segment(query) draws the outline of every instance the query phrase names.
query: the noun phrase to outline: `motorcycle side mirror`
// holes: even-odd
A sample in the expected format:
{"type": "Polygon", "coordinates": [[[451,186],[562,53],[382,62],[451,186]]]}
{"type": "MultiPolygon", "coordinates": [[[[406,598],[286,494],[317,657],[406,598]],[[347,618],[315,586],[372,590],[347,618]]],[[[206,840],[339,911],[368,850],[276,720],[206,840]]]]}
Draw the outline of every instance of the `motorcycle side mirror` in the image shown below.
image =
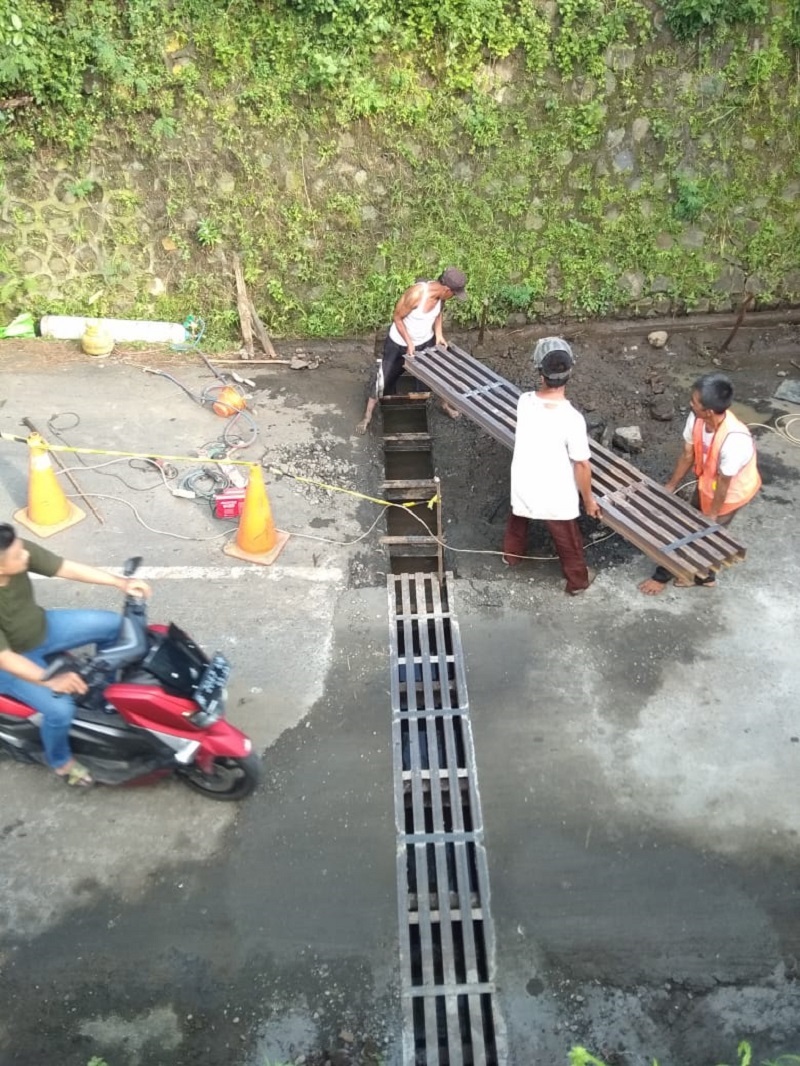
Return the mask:
{"type": "Polygon", "coordinates": [[[132,577],[138,569],[143,561],[141,557],[137,556],[128,559],[125,563],[123,569],[123,576],[127,578],[132,577]]]}

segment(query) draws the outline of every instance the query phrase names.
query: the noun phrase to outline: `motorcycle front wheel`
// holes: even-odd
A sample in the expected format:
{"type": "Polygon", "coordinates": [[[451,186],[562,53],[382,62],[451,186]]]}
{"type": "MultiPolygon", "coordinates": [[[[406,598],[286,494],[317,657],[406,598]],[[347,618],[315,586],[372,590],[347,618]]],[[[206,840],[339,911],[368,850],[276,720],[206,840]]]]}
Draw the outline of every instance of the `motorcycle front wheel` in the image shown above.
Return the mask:
{"type": "Polygon", "coordinates": [[[259,756],[254,753],[242,758],[219,757],[214,760],[212,772],[207,774],[195,765],[181,771],[181,777],[188,786],[200,792],[208,798],[223,801],[239,801],[251,795],[260,782],[262,774],[262,764],[259,756]]]}

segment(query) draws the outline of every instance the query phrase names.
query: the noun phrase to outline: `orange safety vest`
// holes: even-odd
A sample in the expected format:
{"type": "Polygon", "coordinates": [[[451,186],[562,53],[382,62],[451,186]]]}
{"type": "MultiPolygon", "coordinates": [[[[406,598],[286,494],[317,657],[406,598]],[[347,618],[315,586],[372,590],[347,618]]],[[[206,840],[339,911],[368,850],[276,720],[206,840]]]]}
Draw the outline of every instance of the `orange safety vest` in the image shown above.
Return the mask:
{"type": "MultiPolygon", "coordinates": [[[[720,452],[729,433],[743,433],[751,437],[750,430],[728,409],[723,421],[714,433],[707,455],[703,456],[703,437],[704,421],[696,416],[693,431],[694,469],[697,477],[701,512],[709,514],[716,489],[720,452]]],[[[754,446],[753,456],[732,480],[719,513],[723,515],[739,508],[751,500],[761,487],[762,482],[758,471],[754,446]]]]}

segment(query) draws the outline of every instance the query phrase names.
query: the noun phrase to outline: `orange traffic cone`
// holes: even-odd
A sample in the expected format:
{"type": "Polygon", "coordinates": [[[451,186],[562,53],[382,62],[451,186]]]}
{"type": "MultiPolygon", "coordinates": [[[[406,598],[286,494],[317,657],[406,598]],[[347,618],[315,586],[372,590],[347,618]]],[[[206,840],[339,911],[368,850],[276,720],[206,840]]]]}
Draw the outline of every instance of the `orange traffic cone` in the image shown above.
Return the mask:
{"type": "Polygon", "coordinates": [[[250,474],[245,494],[245,498],[235,542],[230,542],[224,546],[223,551],[227,554],[237,558],[265,565],[271,565],[283,549],[289,538],[290,534],[276,530],[260,466],[253,465],[250,470],[250,474]]]}
{"type": "Polygon", "coordinates": [[[86,517],[86,513],[67,499],[57,479],[44,439],[38,433],[28,436],[29,456],[29,476],[28,507],[14,513],[14,520],[44,538],[70,527],[86,517]]]}

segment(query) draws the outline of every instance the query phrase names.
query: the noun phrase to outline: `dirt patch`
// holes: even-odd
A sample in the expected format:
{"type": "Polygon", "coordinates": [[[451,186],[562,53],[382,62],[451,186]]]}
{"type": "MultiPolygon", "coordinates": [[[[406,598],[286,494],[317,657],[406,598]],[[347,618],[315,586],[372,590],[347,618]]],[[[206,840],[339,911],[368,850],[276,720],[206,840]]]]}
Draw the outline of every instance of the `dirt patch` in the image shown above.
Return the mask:
{"type": "MultiPolygon", "coordinates": [[[[687,319],[676,320],[664,349],[652,348],[647,340],[653,321],[601,322],[565,326],[578,361],[567,394],[586,417],[591,435],[606,444],[617,427],[640,426],[644,446],[639,454],[620,453],[653,478],[663,481],[671,471],[678,450],[692,382],[703,373],[722,368],[735,383],[738,414],[748,423],[771,423],[779,415],[797,409],[772,397],[783,378],[800,376],[800,323],[759,325],[759,316],[750,316],[721,356],[719,351],[732,330],[733,316],[720,314],[717,326],[706,315],[696,327],[687,319]]],[[[490,578],[501,574],[498,552],[508,509],[510,452],[465,417],[452,422],[433,404],[430,413],[436,468],[441,478],[449,567],[466,578],[490,578]]],[[[310,364],[296,369],[284,364],[236,362],[236,351],[212,357],[222,371],[235,370],[256,382],[255,404],[267,407],[274,396],[298,405],[338,400],[354,424],[366,397],[373,359],[382,338],[371,336],[350,340],[324,342],[289,340],[278,342],[279,356],[288,359],[299,355],[310,364]]],[[[306,442],[270,441],[271,462],[290,475],[308,476],[353,491],[378,495],[384,473],[378,418],[371,433],[354,452],[339,419],[335,426],[320,418],[310,456],[306,442]]],[[[93,362],[177,368],[199,364],[197,352],[172,352],[166,347],[120,347],[104,361],[83,355],[77,343],[36,339],[0,346],[1,366],[10,371],[93,362]]],[[[534,385],[530,355],[542,327],[527,327],[514,331],[489,331],[481,341],[477,333],[451,333],[453,339],[497,372],[524,389],[534,385]]],[[[638,552],[595,520],[581,518],[590,564],[601,567],[627,561],[638,552]]],[[[382,553],[369,549],[351,563],[351,582],[358,587],[381,581],[387,563],[382,553]]],[[[544,528],[533,524],[528,551],[542,560],[523,564],[525,570],[554,567],[552,546],[544,528]]],[[[321,501],[329,497],[326,490],[297,482],[294,487],[302,496],[321,501]]],[[[365,503],[359,517],[365,531],[376,517],[374,507],[365,503]]],[[[781,480],[782,472],[765,463],[765,487],[781,480]]]]}
{"type": "MultiPolygon", "coordinates": [[[[692,383],[699,375],[719,368],[732,376],[736,390],[737,410],[747,423],[770,422],[793,407],[771,397],[785,375],[800,376],[791,359],[800,362],[800,327],[793,325],[762,330],[752,327],[741,329],[723,357],[717,354],[731,327],[730,318],[721,316],[719,329],[675,330],[664,349],[654,349],[647,343],[648,323],[641,323],[639,334],[621,322],[618,335],[609,332],[609,323],[569,330],[578,364],[567,393],[586,418],[592,436],[605,442],[617,427],[640,426],[644,446],[639,454],[619,453],[656,480],[666,480],[677,456],[692,383]]],[[[431,414],[435,464],[442,481],[447,540],[453,549],[467,548],[476,553],[498,551],[508,510],[510,452],[465,417],[453,422],[434,406],[431,414]]],[[[489,334],[481,345],[474,334],[455,338],[472,354],[521,388],[533,387],[534,377],[530,356],[536,339],[530,330],[489,334]]],[[[593,519],[580,519],[589,549],[590,563],[601,567],[630,559],[638,552],[593,519]]],[[[498,556],[449,551],[449,564],[462,577],[488,578],[502,574],[498,556]]],[[[552,557],[552,546],[544,527],[533,523],[529,548],[530,554],[552,557]]],[[[548,563],[528,562],[523,569],[548,567],[548,563]]],[[[765,484],[773,479],[765,470],[765,484]]]]}

